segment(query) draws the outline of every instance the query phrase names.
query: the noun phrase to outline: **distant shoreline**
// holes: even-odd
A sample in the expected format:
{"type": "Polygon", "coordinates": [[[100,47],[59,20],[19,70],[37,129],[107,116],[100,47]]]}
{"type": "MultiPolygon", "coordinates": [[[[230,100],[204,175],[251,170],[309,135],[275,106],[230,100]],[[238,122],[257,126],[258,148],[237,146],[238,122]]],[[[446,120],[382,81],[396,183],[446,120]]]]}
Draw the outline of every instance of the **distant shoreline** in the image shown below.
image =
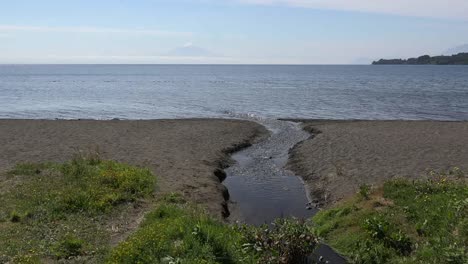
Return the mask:
{"type": "Polygon", "coordinates": [[[436,56],[432,57],[428,55],[421,56],[417,58],[401,59],[381,59],[377,61],[372,62],[372,65],[468,65],[468,53],[460,53],[450,56],[436,56]]]}

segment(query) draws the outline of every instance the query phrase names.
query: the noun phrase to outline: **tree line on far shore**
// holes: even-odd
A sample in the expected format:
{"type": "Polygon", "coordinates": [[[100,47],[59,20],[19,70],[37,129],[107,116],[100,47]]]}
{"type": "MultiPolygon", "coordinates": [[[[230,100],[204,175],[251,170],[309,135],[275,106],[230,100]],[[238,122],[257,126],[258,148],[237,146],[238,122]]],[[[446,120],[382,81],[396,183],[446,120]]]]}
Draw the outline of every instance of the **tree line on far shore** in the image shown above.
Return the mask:
{"type": "Polygon", "coordinates": [[[468,53],[459,53],[459,54],[448,56],[434,56],[432,57],[428,55],[421,56],[417,58],[401,59],[381,59],[372,63],[374,65],[468,65],[468,53]]]}

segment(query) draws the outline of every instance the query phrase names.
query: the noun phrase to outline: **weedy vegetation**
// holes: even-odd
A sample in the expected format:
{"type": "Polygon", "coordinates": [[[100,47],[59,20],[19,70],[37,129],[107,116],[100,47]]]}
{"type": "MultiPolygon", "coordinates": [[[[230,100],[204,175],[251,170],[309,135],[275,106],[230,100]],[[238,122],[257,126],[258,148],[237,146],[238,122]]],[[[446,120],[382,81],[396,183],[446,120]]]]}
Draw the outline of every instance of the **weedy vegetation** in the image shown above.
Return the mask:
{"type": "Polygon", "coordinates": [[[138,231],[115,248],[106,262],[111,263],[303,263],[296,261],[304,258],[314,250],[316,244],[311,227],[296,219],[287,219],[279,220],[272,224],[259,227],[243,225],[227,225],[209,217],[203,211],[177,199],[175,202],[165,202],[149,213],[138,231]]]}
{"type": "Polygon", "coordinates": [[[105,225],[117,210],[125,210],[130,204],[136,204],[138,200],[150,197],[155,187],[155,176],[151,174],[149,170],[130,166],[112,161],[106,161],[93,157],[76,156],[73,160],[62,164],[54,163],[33,164],[29,163],[19,164],[9,172],[0,184],[0,263],[11,262],[25,263],[35,261],[44,262],[79,257],[95,261],[101,260],[108,250],[110,232],[105,225]]]}
{"type": "Polygon", "coordinates": [[[468,263],[468,187],[465,175],[459,169],[455,169],[443,174],[431,172],[427,180],[412,181],[404,179],[397,179],[386,182],[382,188],[366,191],[360,190],[357,196],[334,207],[320,212],[314,218],[317,234],[325,239],[328,243],[355,263],[468,263]]]}
{"type": "Polygon", "coordinates": [[[366,184],[359,186],[359,191],[358,193],[362,199],[368,200],[369,198],[369,197],[371,190],[371,186],[366,184]]]}

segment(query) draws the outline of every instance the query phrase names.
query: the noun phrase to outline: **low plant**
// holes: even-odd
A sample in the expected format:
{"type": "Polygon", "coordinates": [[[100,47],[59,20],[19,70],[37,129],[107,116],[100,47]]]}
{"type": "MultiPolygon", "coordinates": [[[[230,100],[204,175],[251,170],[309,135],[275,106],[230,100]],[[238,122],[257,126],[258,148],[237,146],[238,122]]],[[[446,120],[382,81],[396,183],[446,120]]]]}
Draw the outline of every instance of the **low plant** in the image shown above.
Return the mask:
{"type": "Polygon", "coordinates": [[[84,253],[84,247],[85,241],[76,237],[72,235],[68,235],[56,244],[54,249],[55,255],[59,258],[68,258],[81,255],[84,253]]]}
{"type": "Polygon", "coordinates": [[[11,212],[10,215],[10,221],[14,223],[16,223],[20,222],[22,217],[21,214],[20,214],[16,211],[15,210],[11,212]]]}
{"type": "Polygon", "coordinates": [[[179,193],[175,192],[172,192],[164,197],[163,200],[165,202],[175,204],[183,204],[187,203],[187,202],[183,196],[179,193]]]}
{"type": "Polygon", "coordinates": [[[361,198],[367,200],[369,200],[369,196],[371,191],[371,186],[366,184],[364,184],[359,187],[359,192],[358,192],[361,198]]]}
{"type": "Polygon", "coordinates": [[[388,222],[383,215],[378,214],[370,218],[367,218],[364,222],[364,228],[367,232],[371,238],[379,243],[383,243],[387,247],[393,248],[399,252],[399,254],[406,255],[411,252],[412,244],[408,236],[401,231],[393,225],[388,222]]]}
{"type": "Polygon", "coordinates": [[[16,165],[13,169],[8,172],[9,175],[25,175],[29,176],[34,175],[38,175],[45,170],[48,169],[53,166],[51,163],[33,163],[27,162],[25,163],[20,163],[16,165]]]}
{"type": "Polygon", "coordinates": [[[383,243],[376,242],[375,240],[369,239],[365,239],[358,241],[353,250],[348,256],[352,263],[363,264],[375,264],[386,263],[390,262],[392,258],[394,258],[395,254],[394,250],[385,246],[383,243]]]}
{"type": "Polygon", "coordinates": [[[318,243],[316,239],[311,225],[299,219],[278,219],[270,225],[264,225],[260,227],[253,227],[243,226],[239,229],[246,243],[243,244],[244,250],[251,252],[258,257],[260,263],[306,263],[307,258],[314,250],[318,243]]]}
{"type": "Polygon", "coordinates": [[[155,178],[149,170],[130,166],[112,161],[102,161],[94,159],[90,160],[82,158],[77,158],[68,163],[63,164],[60,168],[64,177],[68,179],[70,183],[58,209],[59,211],[74,212],[80,211],[95,212],[104,212],[109,210],[116,205],[126,202],[132,202],[139,198],[145,197],[153,192],[155,182],[155,178]]]}

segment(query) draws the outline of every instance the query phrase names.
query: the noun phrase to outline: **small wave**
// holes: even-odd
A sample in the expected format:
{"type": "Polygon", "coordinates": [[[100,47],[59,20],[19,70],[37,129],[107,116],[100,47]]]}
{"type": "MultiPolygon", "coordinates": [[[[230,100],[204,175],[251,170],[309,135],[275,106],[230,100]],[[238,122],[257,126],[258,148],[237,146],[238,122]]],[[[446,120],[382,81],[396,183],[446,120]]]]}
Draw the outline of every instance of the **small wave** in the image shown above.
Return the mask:
{"type": "Polygon", "coordinates": [[[265,117],[257,114],[248,112],[246,113],[237,112],[230,110],[222,110],[221,112],[223,116],[226,116],[230,118],[238,119],[242,119],[260,121],[266,120],[269,119],[265,117]]]}

